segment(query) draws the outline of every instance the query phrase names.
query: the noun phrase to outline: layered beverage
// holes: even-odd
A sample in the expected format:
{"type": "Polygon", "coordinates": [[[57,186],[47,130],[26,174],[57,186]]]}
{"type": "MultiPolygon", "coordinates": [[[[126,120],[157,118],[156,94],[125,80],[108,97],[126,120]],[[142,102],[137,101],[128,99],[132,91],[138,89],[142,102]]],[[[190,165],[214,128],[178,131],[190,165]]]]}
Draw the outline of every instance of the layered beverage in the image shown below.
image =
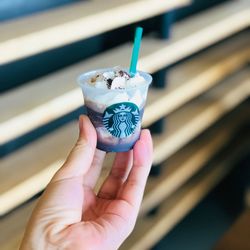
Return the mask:
{"type": "Polygon", "coordinates": [[[79,83],[83,91],[85,106],[89,117],[97,132],[97,148],[107,152],[118,152],[127,151],[133,148],[140,135],[141,123],[147,96],[148,88],[153,78],[148,74],[144,72],[138,71],[135,75],[131,76],[128,70],[117,67],[104,69],[91,71],[81,75],[79,78],[79,83]]]}

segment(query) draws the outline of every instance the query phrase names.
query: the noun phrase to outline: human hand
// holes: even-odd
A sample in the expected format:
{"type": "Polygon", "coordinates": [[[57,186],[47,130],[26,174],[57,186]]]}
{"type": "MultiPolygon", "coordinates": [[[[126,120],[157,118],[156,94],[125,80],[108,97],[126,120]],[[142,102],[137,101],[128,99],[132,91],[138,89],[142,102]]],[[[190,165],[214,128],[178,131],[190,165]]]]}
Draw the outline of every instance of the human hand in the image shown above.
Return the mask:
{"type": "Polygon", "coordinates": [[[21,250],[67,249],[78,250],[113,250],[118,248],[133,230],[138,214],[146,182],[152,162],[152,142],[149,130],[142,130],[140,138],[135,145],[133,150],[121,153],[117,153],[110,173],[96,195],[93,190],[100,174],[103,161],[105,157],[105,152],[96,149],[96,133],[94,128],[89,120],[86,116],[81,116],[79,120],[79,139],[64,164],[57,172],[48,185],[34,210],[27,227],[21,246],[21,250]]]}

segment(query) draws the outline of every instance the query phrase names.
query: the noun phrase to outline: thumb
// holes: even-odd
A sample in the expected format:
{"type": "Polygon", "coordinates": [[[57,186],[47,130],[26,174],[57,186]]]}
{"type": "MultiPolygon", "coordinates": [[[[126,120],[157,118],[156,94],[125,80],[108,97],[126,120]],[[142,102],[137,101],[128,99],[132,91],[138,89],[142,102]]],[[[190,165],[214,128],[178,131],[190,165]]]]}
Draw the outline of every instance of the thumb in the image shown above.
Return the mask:
{"type": "Polygon", "coordinates": [[[82,210],[84,199],[84,194],[82,184],[83,180],[82,176],[86,173],[91,165],[92,159],[94,155],[96,144],[96,132],[87,116],[80,116],[79,121],[79,137],[76,144],[72,150],[63,166],[56,173],[46,188],[34,210],[27,229],[26,232],[26,236],[32,233],[33,229],[38,228],[45,232],[50,232],[54,235],[69,225],[80,222],[82,217],[82,210]]]}
{"type": "Polygon", "coordinates": [[[87,116],[81,115],[79,118],[79,137],[74,147],[67,158],[64,164],[59,170],[53,178],[51,182],[59,180],[77,177],[84,175],[87,172],[91,165],[94,156],[97,140],[96,132],[92,124],[87,116]]]}

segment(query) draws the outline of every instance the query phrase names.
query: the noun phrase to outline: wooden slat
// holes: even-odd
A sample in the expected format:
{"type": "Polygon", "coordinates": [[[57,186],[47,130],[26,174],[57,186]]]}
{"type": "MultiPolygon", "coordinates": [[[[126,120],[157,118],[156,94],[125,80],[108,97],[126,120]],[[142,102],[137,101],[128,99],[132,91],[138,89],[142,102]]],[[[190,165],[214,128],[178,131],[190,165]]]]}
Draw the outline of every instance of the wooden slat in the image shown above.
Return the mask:
{"type": "MultiPolygon", "coordinates": [[[[48,135],[18,151],[14,154],[0,160],[0,214],[3,214],[12,209],[34,195],[45,187],[53,173],[59,168],[75,141],[77,136],[77,125],[73,123],[64,127],[53,133],[48,135]]],[[[161,136],[154,136],[154,163],[156,164],[164,160],[173,154],[195,137],[243,101],[249,94],[249,80],[250,82],[248,68],[228,80],[207,94],[200,100],[195,101],[186,106],[169,116],[167,130],[161,136]],[[220,93],[219,97],[216,93],[220,93]]]]}
{"type": "MultiPolygon", "coordinates": [[[[120,57],[129,62],[129,53],[126,46],[114,50],[80,64],[60,72],[31,83],[2,95],[0,99],[0,108],[1,112],[0,121],[0,144],[3,144],[29,131],[71,112],[83,104],[83,100],[80,88],[76,86],[75,79],[80,72],[93,68],[107,66],[107,62],[111,62],[115,65],[119,64],[120,57]],[[31,96],[34,98],[26,98],[31,96]]],[[[248,46],[249,34],[244,34],[211,50],[202,55],[192,59],[170,71],[169,88],[165,91],[151,91],[152,99],[156,102],[151,107],[148,105],[144,118],[144,122],[147,127],[154,121],[162,116],[167,114],[193,97],[203,92],[227,75],[237,70],[249,60],[250,56],[250,50],[248,46]],[[155,107],[162,104],[163,102],[166,109],[155,109],[155,107]],[[169,101],[166,104],[166,97],[169,101]]],[[[145,46],[142,54],[142,58],[150,56],[152,51],[145,46]]],[[[166,58],[164,53],[157,59],[160,60],[166,58]]],[[[158,47],[156,40],[155,42],[155,48],[158,47]]]]}
{"type": "Polygon", "coordinates": [[[224,115],[230,111],[246,99],[250,93],[250,73],[248,68],[247,68],[238,74],[231,77],[208,93],[197,102],[192,103],[188,106],[172,114],[169,118],[165,132],[154,137],[154,163],[158,164],[170,156],[203,131],[214,123],[224,115]],[[171,123],[171,116],[173,122],[171,123]]]}
{"type": "Polygon", "coordinates": [[[198,51],[246,28],[250,26],[250,2],[247,0],[241,0],[222,4],[196,15],[194,15],[184,20],[173,25],[172,37],[167,41],[161,40],[158,44],[158,49],[154,48],[154,42],[149,39],[143,43],[148,45],[149,49],[152,53],[150,56],[142,58],[139,62],[139,68],[149,72],[160,70],[164,65],[169,65],[177,61],[198,51]]]}
{"type": "MultiPolygon", "coordinates": [[[[145,193],[145,195],[141,209],[141,216],[144,215],[148,207],[148,197],[151,196],[151,202],[150,209],[153,205],[157,205],[159,201],[167,197],[177,189],[170,186],[175,186],[174,181],[180,182],[179,188],[184,182],[182,181],[184,173],[187,173],[189,169],[193,173],[186,179],[188,179],[198,171],[209,159],[213,155],[227,142],[222,139],[228,140],[233,132],[233,127],[240,123],[238,115],[236,115],[233,123],[229,123],[225,133],[224,127],[219,127],[212,131],[209,135],[204,137],[202,141],[198,141],[191,144],[178,153],[172,158],[167,166],[171,171],[164,171],[163,176],[155,179],[155,181],[149,179],[145,193]],[[180,159],[187,160],[189,163],[181,163],[180,166],[177,166],[180,159]],[[159,195],[159,199],[152,198],[153,193],[153,189],[155,190],[154,195],[158,197],[159,195]],[[163,189],[163,178],[167,189],[163,189]],[[165,196],[163,198],[161,192],[166,192],[165,196]],[[176,176],[180,174],[180,178],[176,176]],[[192,161],[195,166],[192,166],[192,161]],[[188,168],[185,171],[184,168],[188,168]]],[[[2,250],[10,250],[17,249],[23,234],[24,229],[36,201],[32,201],[15,211],[1,219],[0,220],[0,244],[2,250]]],[[[180,219],[177,214],[180,210],[183,211],[183,208],[190,198],[191,191],[190,184],[187,184],[169,199],[164,203],[168,203],[166,210],[167,214],[163,216],[165,222],[168,229],[172,228],[173,224],[177,223],[180,219]],[[184,198],[184,203],[178,203],[184,198]],[[180,208],[175,212],[175,208],[180,208]],[[171,219],[174,215],[173,222],[171,219]],[[183,190],[187,190],[187,192],[183,192],[183,190]]],[[[142,225],[140,221],[144,218],[140,218],[135,230],[131,236],[133,240],[140,238],[138,232],[138,225],[142,225]],[[138,236],[133,238],[133,234],[138,236]]],[[[197,200],[197,192],[201,185],[192,192],[192,203],[194,198],[194,194],[197,200]]],[[[153,244],[156,240],[154,237],[152,241],[150,238],[150,244],[153,244]]],[[[135,244],[134,240],[130,246],[135,244]]],[[[148,234],[146,234],[147,238],[146,239],[148,242],[148,234]]],[[[150,220],[152,219],[147,219],[148,224],[150,220]]],[[[188,211],[191,207],[187,207],[188,211]]],[[[182,213],[181,216],[186,216],[182,213]]],[[[155,225],[152,229],[155,230],[155,225]]],[[[140,249],[147,249],[145,248],[137,248],[140,249]]],[[[204,187],[205,183],[201,186],[204,187]]],[[[150,226],[145,229],[151,228],[150,226]]],[[[199,182],[201,184],[203,180],[199,182]]],[[[162,231],[160,236],[162,236],[162,231]]]]}
{"type": "Polygon", "coordinates": [[[198,138],[193,142],[188,144],[182,149],[175,154],[163,164],[161,175],[156,178],[149,178],[145,191],[145,193],[140,212],[140,216],[143,216],[163,200],[168,197],[188,180],[203,168],[206,163],[220,150],[229,142],[236,128],[246,120],[247,120],[250,114],[249,105],[247,107],[237,110],[237,114],[233,114],[231,115],[217,126],[198,138]]]}
{"type": "Polygon", "coordinates": [[[217,84],[226,77],[234,72],[235,72],[245,65],[245,63],[250,61],[250,50],[248,45],[241,44],[248,41],[249,37],[242,35],[216,46],[201,54],[190,59],[186,62],[174,67],[168,74],[168,85],[166,89],[152,89],[149,93],[148,100],[149,106],[148,104],[145,110],[143,122],[144,126],[148,126],[162,117],[169,114],[193,98],[201,94],[217,84]],[[160,109],[159,107],[164,107],[164,109],[160,109]]]}
{"type": "Polygon", "coordinates": [[[132,234],[126,241],[120,249],[123,250],[149,249],[186,216],[191,210],[194,207],[206,196],[208,192],[216,186],[231,170],[233,166],[233,162],[245,151],[245,147],[250,146],[249,137],[243,144],[243,142],[236,147],[232,147],[230,152],[226,154],[218,161],[214,163],[207,168],[201,173],[186,184],[171,197],[162,203],[158,212],[155,216],[144,218],[138,221],[132,234]]]}
{"type": "Polygon", "coordinates": [[[104,32],[163,13],[172,9],[178,7],[188,4],[191,0],[176,0],[172,1],[150,0],[122,0],[118,1],[114,0],[106,1],[85,1],[65,6],[16,20],[5,23],[0,26],[0,64],[7,63],[51,49],[69,44],[104,32]]]}
{"type": "Polygon", "coordinates": [[[0,241],[1,250],[14,250],[19,249],[19,245],[21,240],[23,236],[25,226],[27,223],[33,209],[36,204],[37,200],[30,202],[29,203],[10,214],[0,219],[0,226],[1,230],[0,241]]]}
{"type": "Polygon", "coordinates": [[[250,217],[250,209],[246,209],[240,216],[236,221],[219,241],[213,249],[216,250],[232,250],[239,249],[246,250],[250,249],[249,233],[250,217]]]}

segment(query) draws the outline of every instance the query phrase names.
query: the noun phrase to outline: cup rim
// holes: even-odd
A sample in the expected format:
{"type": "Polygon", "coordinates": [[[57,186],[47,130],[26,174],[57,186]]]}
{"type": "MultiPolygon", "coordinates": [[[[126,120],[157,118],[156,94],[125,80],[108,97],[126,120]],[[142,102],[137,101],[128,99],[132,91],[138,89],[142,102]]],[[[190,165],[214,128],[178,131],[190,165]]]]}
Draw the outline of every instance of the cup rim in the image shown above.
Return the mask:
{"type": "MultiPolygon", "coordinates": [[[[78,85],[80,85],[80,87],[87,87],[87,88],[99,90],[98,88],[95,88],[95,86],[91,86],[91,85],[87,83],[87,79],[91,78],[90,77],[98,72],[102,72],[111,71],[115,68],[103,68],[99,69],[93,70],[80,74],[77,79],[78,85]]],[[[101,89],[103,90],[111,92],[123,92],[129,90],[134,90],[139,88],[143,86],[149,86],[152,82],[152,76],[148,73],[143,71],[137,70],[138,73],[144,77],[145,81],[145,83],[143,83],[135,87],[131,87],[126,89],[101,89]]],[[[121,68],[121,69],[129,72],[130,71],[126,68],[121,68]]]]}

